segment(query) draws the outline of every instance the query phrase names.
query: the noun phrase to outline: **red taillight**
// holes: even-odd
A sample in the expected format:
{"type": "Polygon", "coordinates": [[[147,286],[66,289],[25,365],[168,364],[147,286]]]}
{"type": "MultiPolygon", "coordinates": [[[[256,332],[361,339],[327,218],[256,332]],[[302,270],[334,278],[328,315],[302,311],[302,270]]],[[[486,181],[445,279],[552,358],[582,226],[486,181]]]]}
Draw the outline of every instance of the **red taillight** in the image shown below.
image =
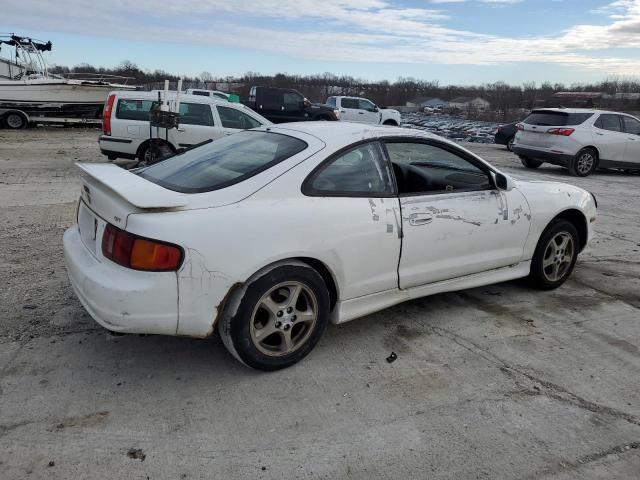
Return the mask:
{"type": "Polygon", "coordinates": [[[552,128],[547,130],[547,133],[554,135],[565,136],[570,136],[575,130],[572,128],[552,128]]]}
{"type": "Polygon", "coordinates": [[[520,130],[524,130],[524,125],[521,123],[517,123],[516,126],[517,129],[520,130]]]}
{"type": "Polygon", "coordinates": [[[103,111],[103,118],[102,122],[103,132],[106,135],[111,135],[111,125],[110,123],[112,110],[115,98],[115,94],[110,94],[105,104],[103,111]]]}
{"type": "Polygon", "coordinates": [[[140,270],[151,271],[170,271],[177,270],[182,260],[182,250],[178,247],[157,241],[141,238],[119,229],[109,224],[105,228],[102,240],[102,252],[105,257],[124,267],[140,270]]]}

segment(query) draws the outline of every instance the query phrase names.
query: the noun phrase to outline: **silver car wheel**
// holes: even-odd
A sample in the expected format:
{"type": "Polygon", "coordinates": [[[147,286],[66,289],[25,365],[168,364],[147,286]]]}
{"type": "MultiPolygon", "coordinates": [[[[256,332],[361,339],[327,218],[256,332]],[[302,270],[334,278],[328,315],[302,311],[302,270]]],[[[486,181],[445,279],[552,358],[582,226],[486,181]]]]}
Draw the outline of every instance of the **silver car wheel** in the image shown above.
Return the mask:
{"type": "Polygon", "coordinates": [[[576,163],[576,171],[581,174],[584,175],[588,174],[592,169],[595,162],[595,158],[593,154],[589,152],[583,152],[579,157],[576,163]]]}
{"type": "Polygon", "coordinates": [[[6,123],[8,127],[14,129],[18,129],[22,128],[25,122],[22,116],[18,114],[14,113],[8,115],[5,119],[6,123]]]}
{"type": "Polygon", "coordinates": [[[277,284],[261,297],[253,311],[250,326],[251,339],[255,347],[263,354],[274,357],[278,357],[290,354],[294,352],[303,345],[312,333],[316,323],[318,314],[318,303],[312,290],[301,282],[294,281],[277,284]]]}
{"type": "Polygon", "coordinates": [[[543,258],[543,269],[544,275],[549,282],[556,282],[564,277],[571,267],[575,253],[574,241],[572,235],[565,231],[556,234],[548,243],[543,258]]]}

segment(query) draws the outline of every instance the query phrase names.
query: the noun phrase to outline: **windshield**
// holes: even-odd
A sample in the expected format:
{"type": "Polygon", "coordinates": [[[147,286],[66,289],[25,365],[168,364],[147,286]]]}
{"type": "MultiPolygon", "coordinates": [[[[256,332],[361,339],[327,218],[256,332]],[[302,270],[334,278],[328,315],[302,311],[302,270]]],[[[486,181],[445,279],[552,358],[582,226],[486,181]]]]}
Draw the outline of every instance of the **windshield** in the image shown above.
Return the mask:
{"type": "Polygon", "coordinates": [[[167,159],[138,171],[138,175],[167,189],[185,193],[196,193],[216,190],[242,181],[304,150],[308,145],[302,140],[281,134],[259,131],[244,131],[221,139],[167,159]]]}

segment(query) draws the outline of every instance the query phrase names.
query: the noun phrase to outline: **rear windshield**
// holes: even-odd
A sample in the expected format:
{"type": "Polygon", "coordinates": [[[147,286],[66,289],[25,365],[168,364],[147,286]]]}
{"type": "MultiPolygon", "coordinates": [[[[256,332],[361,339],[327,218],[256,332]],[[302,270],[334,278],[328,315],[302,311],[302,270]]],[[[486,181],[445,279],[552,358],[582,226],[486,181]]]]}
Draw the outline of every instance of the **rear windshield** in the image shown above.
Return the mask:
{"type": "Polygon", "coordinates": [[[593,113],[572,113],[552,111],[533,111],[523,122],[530,125],[547,126],[573,126],[582,124],[588,119],[593,116],[593,113]]]}
{"type": "Polygon", "coordinates": [[[168,189],[185,193],[196,193],[216,190],[242,181],[304,150],[308,145],[303,141],[286,135],[269,132],[245,131],[215,141],[206,145],[169,158],[139,171],[140,176],[168,189]]]}

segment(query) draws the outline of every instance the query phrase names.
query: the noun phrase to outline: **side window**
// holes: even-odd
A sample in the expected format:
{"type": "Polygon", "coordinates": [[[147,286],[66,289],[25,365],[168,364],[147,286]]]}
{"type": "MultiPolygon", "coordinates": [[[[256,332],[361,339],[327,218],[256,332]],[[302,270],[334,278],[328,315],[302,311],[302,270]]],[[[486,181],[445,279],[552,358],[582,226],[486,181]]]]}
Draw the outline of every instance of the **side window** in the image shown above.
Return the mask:
{"type": "Polygon", "coordinates": [[[235,108],[221,106],[217,106],[217,109],[223,128],[242,129],[249,129],[261,126],[261,123],[243,112],[235,108]]]}
{"type": "Polygon", "coordinates": [[[148,100],[120,99],[118,102],[116,112],[116,118],[121,119],[143,121],[149,121],[149,113],[155,102],[148,100]]]}
{"type": "Polygon", "coordinates": [[[385,197],[393,194],[393,187],[390,173],[380,142],[373,142],[358,146],[340,155],[324,166],[305,182],[305,190],[309,190],[312,194],[328,196],[348,196],[385,197]]]}
{"type": "Polygon", "coordinates": [[[622,129],[619,115],[609,114],[604,114],[599,117],[596,123],[596,127],[606,130],[620,132],[622,131],[622,129]]]}
{"type": "Polygon", "coordinates": [[[199,90],[195,90],[191,93],[194,95],[205,96],[210,96],[210,93],[207,91],[199,90]]]}
{"type": "Polygon", "coordinates": [[[228,98],[225,94],[216,92],[215,93],[214,91],[213,96],[226,100],[228,100],[228,98]]]}
{"type": "Polygon", "coordinates": [[[271,110],[281,110],[283,103],[283,96],[282,91],[274,88],[264,88],[262,98],[263,103],[262,105],[264,109],[271,110]]]}
{"type": "Polygon", "coordinates": [[[624,130],[627,134],[628,133],[636,135],[640,135],[640,122],[636,119],[631,117],[623,116],[624,130]]]}
{"type": "Polygon", "coordinates": [[[349,98],[342,98],[341,102],[341,106],[342,108],[353,109],[357,109],[359,108],[358,101],[357,99],[349,98]]]}
{"type": "Polygon", "coordinates": [[[334,107],[336,106],[336,98],[334,97],[329,97],[326,103],[334,107]]]}
{"type": "Polygon", "coordinates": [[[213,126],[214,124],[211,108],[210,104],[180,103],[180,123],[183,124],[209,126],[213,126]]]}
{"type": "Polygon", "coordinates": [[[284,92],[284,107],[286,111],[297,111],[301,109],[303,100],[303,96],[295,92],[284,92]]]}
{"type": "Polygon", "coordinates": [[[400,194],[440,193],[494,189],[488,174],[472,163],[456,153],[434,145],[422,143],[409,143],[395,142],[386,144],[400,194]]]}
{"type": "Polygon", "coordinates": [[[368,111],[373,112],[375,108],[375,106],[371,101],[364,99],[359,99],[359,108],[368,111]]]}

